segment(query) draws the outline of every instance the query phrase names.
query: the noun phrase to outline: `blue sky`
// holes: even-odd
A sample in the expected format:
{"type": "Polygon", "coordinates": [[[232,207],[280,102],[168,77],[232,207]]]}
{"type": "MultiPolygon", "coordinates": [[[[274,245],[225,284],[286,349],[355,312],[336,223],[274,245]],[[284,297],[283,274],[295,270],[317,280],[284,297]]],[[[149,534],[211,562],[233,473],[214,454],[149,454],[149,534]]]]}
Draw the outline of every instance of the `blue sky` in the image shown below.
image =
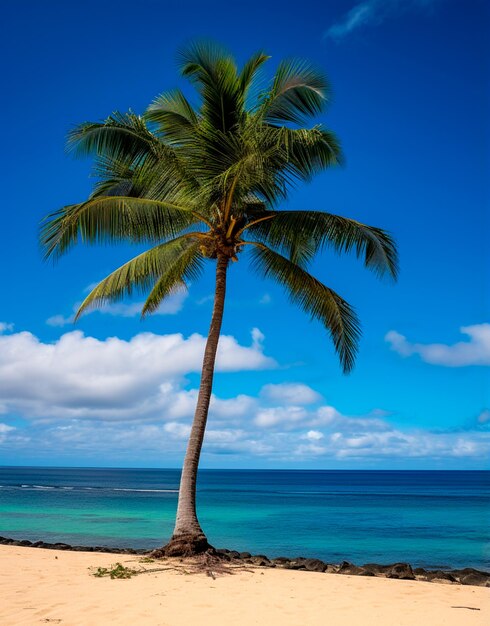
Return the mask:
{"type": "Polygon", "coordinates": [[[10,464],[148,466],[172,467],[181,462],[197,387],[200,357],[211,311],[212,271],[153,318],[140,322],[135,301],[85,316],[74,328],[69,319],[89,286],[136,253],[131,247],[76,249],[55,266],[43,263],[36,240],[41,217],[63,205],[84,199],[91,189],[90,161],[75,161],[64,153],[65,133],[77,122],[102,119],[114,110],[142,112],[157,94],[183,84],[175,67],[176,50],[194,37],[214,38],[227,46],[241,62],[259,48],[271,55],[270,69],[285,56],[307,58],[326,71],[333,85],[334,101],[321,122],[339,134],[347,158],[345,167],[327,172],[294,192],[284,208],[324,209],[389,229],[399,242],[402,275],[396,285],[378,281],[353,259],[324,255],[315,262],[314,273],[357,307],[364,330],[357,366],[351,376],[343,376],[325,332],[288,303],[281,289],[250,274],[244,261],[231,268],[222,345],[203,467],[382,468],[486,468],[490,449],[490,344],[488,222],[488,8],[485,1],[429,0],[302,1],[293,13],[281,2],[211,3],[143,1],[139,4],[107,1],[70,3],[54,1],[4,4],[1,42],[5,93],[1,103],[4,122],[1,173],[3,183],[2,276],[0,323],[0,463],[10,464]]]}

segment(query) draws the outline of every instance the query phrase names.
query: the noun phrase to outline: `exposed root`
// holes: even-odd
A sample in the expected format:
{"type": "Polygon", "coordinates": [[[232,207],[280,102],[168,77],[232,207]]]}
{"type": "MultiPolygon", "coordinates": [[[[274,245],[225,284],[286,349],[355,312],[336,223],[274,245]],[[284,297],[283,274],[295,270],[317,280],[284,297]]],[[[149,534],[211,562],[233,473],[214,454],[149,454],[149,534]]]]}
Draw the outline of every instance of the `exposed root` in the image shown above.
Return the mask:
{"type": "Polygon", "coordinates": [[[162,560],[167,567],[158,568],[142,569],[137,573],[148,573],[172,570],[185,575],[204,574],[210,577],[214,580],[218,576],[226,575],[227,574],[231,575],[238,571],[253,572],[254,570],[242,563],[236,561],[232,561],[224,555],[217,552],[213,548],[200,554],[180,558],[161,556],[154,557],[162,560]]]}
{"type": "Polygon", "coordinates": [[[149,558],[176,557],[191,557],[206,553],[214,554],[215,550],[208,542],[204,534],[197,535],[185,534],[174,535],[166,545],[149,553],[149,558]]]}

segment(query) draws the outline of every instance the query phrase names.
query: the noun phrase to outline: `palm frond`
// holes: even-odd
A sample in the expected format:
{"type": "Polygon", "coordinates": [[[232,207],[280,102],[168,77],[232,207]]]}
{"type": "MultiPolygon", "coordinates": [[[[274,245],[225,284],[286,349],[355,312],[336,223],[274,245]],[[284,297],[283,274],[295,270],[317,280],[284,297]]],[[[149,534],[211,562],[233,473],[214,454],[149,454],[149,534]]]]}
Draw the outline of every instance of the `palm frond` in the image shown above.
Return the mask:
{"type": "MultiPolygon", "coordinates": [[[[151,289],[162,276],[173,276],[173,289],[186,286],[186,277],[197,277],[203,260],[198,250],[198,242],[188,237],[179,237],[167,242],[156,246],[132,259],[113,272],[98,284],[89,294],[81,304],[75,316],[76,321],[81,314],[89,309],[100,307],[107,303],[120,301],[126,296],[132,296],[135,292],[144,293],[151,289]]],[[[166,295],[170,293],[170,289],[166,295]]]]}
{"type": "Polygon", "coordinates": [[[240,89],[237,67],[233,57],[223,48],[211,42],[198,41],[184,49],[179,53],[181,71],[182,75],[188,78],[195,84],[199,91],[202,99],[201,114],[206,123],[212,127],[225,133],[231,130],[242,119],[244,100],[243,93],[240,89]]]}
{"type": "Polygon", "coordinates": [[[362,258],[366,267],[374,272],[379,276],[387,275],[396,280],[398,271],[398,258],[396,245],[390,234],[379,228],[369,226],[355,220],[324,212],[310,211],[275,211],[270,214],[276,216],[270,220],[259,223],[250,227],[250,236],[289,253],[296,247],[307,246],[312,255],[319,251],[325,246],[330,246],[340,253],[354,251],[358,258],[362,258]]]}
{"type": "Polygon", "coordinates": [[[246,62],[241,71],[238,78],[240,89],[245,99],[253,84],[259,70],[262,66],[271,57],[262,52],[257,52],[246,62]]]}
{"type": "Polygon", "coordinates": [[[42,225],[40,239],[46,258],[51,257],[58,258],[79,241],[86,243],[113,243],[123,241],[141,242],[146,241],[154,242],[176,236],[189,227],[199,222],[197,214],[189,208],[181,207],[154,200],[139,198],[111,196],[100,196],[80,204],[66,206],[48,216],[42,225]]]}
{"type": "Polygon", "coordinates": [[[285,123],[302,124],[310,118],[320,113],[328,102],[330,95],[330,87],[326,77],[307,62],[298,60],[282,61],[275,75],[271,90],[264,95],[263,103],[260,109],[260,116],[267,122],[281,125],[285,123]]]}
{"type": "Polygon", "coordinates": [[[285,127],[277,128],[277,141],[285,153],[285,163],[284,167],[300,180],[305,181],[311,180],[314,175],[328,168],[342,164],[343,156],[339,140],[332,131],[317,126],[311,129],[292,129],[285,127]]]}
{"type": "Polygon", "coordinates": [[[329,332],[340,360],[344,373],[350,372],[354,366],[360,334],[360,326],[359,321],[352,307],[334,291],[323,284],[299,266],[263,244],[256,242],[250,242],[252,246],[252,267],[265,277],[273,278],[286,289],[292,301],[299,306],[314,319],[320,321],[329,332]]]}
{"type": "Polygon", "coordinates": [[[164,93],[157,97],[148,108],[145,114],[145,119],[158,124],[159,131],[162,133],[166,141],[180,145],[187,143],[194,140],[196,132],[196,127],[199,121],[198,115],[184,95],[179,89],[169,93],[164,93]]]}
{"type": "Polygon", "coordinates": [[[200,243],[193,243],[182,251],[180,255],[176,256],[161,275],[149,294],[142,309],[142,316],[155,312],[165,298],[180,288],[186,288],[189,282],[198,280],[202,272],[204,263],[204,258],[200,252],[200,243]]]}
{"type": "Polygon", "coordinates": [[[67,140],[67,149],[76,156],[97,155],[105,155],[114,159],[123,157],[135,161],[142,159],[151,155],[155,156],[160,153],[162,148],[159,141],[149,130],[143,118],[131,112],[125,113],[115,112],[105,120],[101,122],[86,122],[79,125],[69,132],[67,140]]]}

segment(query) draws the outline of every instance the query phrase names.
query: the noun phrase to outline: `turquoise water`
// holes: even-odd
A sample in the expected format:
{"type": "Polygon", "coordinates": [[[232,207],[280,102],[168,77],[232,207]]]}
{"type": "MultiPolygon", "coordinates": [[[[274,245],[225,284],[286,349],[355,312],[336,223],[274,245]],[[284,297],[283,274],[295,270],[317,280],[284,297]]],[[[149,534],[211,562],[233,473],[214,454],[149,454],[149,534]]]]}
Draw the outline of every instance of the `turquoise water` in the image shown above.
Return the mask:
{"type": "MultiPolygon", "coordinates": [[[[314,556],[333,562],[348,560],[358,563],[408,561],[419,567],[474,567],[490,570],[490,472],[424,471],[263,471],[202,470],[198,486],[198,507],[201,523],[212,545],[276,556],[314,556]]],[[[176,509],[179,474],[176,470],[0,468],[0,535],[21,539],[68,542],[72,544],[146,548],[162,545],[171,533],[176,509]]]]}

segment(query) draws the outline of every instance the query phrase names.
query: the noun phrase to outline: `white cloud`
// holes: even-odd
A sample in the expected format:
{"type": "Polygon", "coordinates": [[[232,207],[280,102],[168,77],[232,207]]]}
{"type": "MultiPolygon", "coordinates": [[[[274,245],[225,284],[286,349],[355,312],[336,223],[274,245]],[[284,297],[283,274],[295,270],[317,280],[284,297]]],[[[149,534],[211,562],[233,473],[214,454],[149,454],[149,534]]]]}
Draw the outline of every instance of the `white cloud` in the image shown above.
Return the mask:
{"type": "Polygon", "coordinates": [[[172,435],[177,439],[182,439],[186,441],[189,436],[191,430],[191,426],[187,424],[183,424],[178,422],[170,422],[165,424],[163,428],[164,431],[172,435]]]}
{"type": "Polygon", "coordinates": [[[11,432],[15,430],[16,430],[15,427],[8,425],[4,423],[0,423],[0,443],[2,443],[7,439],[7,435],[11,432]]]}
{"type": "Polygon", "coordinates": [[[307,385],[300,383],[282,383],[278,384],[270,384],[266,385],[262,388],[261,395],[268,400],[281,402],[282,404],[305,405],[315,403],[321,400],[321,395],[307,385]]]}
{"type": "Polygon", "coordinates": [[[324,438],[324,434],[322,432],[314,430],[310,430],[301,437],[302,439],[306,439],[310,441],[318,441],[324,438]]]}
{"type": "Polygon", "coordinates": [[[46,321],[46,324],[50,326],[57,327],[64,327],[65,325],[74,324],[74,315],[66,316],[66,317],[60,314],[49,317],[46,321]]]}
{"type": "MultiPolygon", "coordinates": [[[[74,331],[64,334],[53,344],[43,343],[28,331],[0,336],[0,396],[6,409],[26,417],[60,418],[127,419],[149,419],[159,415],[175,419],[192,413],[195,403],[195,392],[182,389],[182,378],[187,374],[200,371],[206,338],[196,333],[185,339],[181,334],[163,335],[140,333],[128,341],[112,337],[102,341],[74,331]]],[[[224,372],[267,369],[276,365],[274,360],[264,355],[262,345],[257,342],[258,329],[254,329],[252,346],[242,346],[231,336],[221,336],[216,365],[217,371],[224,372]]],[[[215,411],[221,414],[240,414],[242,403],[245,407],[250,401],[243,397],[236,400],[215,400],[215,411]]]]}
{"type": "Polygon", "coordinates": [[[254,422],[258,427],[268,428],[280,425],[283,428],[289,424],[293,424],[293,425],[305,420],[307,416],[307,412],[303,407],[293,406],[265,408],[259,410],[256,415],[254,422]]]}
{"type": "Polygon", "coordinates": [[[364,0],[352,7],[343,17],[327,30],[325,36],[335,40],[339,40],[356,30],[369,25],[378,25],[389,19],[402,15],[407,12],[416,11],[423,11],[432,8],[438,0],[364,0]]]}
{"type": "Polygon", "coordinates": [[[264,334],[257,328],[253,328],[251,332],[253,344],[252,344],[255,349],[261,349],[261,345],[263,342],[265,338],[264,334]]]}
{"type": "Polygon", "coordinates": [[[0,334],[6,331],[12,331],[14,327],[14,324],[12,323],[0,322],[0,334]]]}
{"type": "Polygon", "coordinates": [[[477,438],[472,432],[464,436],[452,433],[431,433],[419,430],[407,433],[396,429],[391,429],[384,432],[372,433],[361,433],[354,436],[338,432],[331,435],[330,440],[331,445],[337,449],[336,457],[340,459],[373,457],[378,458],[391,458],[404,459],[425,458],[436,459],[456,457],[479,457],[484,458],[490,451],[490,438],[477,438]]]}
{"type": "Polygon", "coordinates": [[[452,345],[412,343],[407,341],[406,337],[393,330],[386,334],[385,339],[390,345],[392,350],[405,357],[417,354],[427,363],[441,365],[449,367],[457,367],[475,365],[490,365],[490,323],[461,327],[460,332],[469,337],[470,341],[459,342],[452,345]]]}

